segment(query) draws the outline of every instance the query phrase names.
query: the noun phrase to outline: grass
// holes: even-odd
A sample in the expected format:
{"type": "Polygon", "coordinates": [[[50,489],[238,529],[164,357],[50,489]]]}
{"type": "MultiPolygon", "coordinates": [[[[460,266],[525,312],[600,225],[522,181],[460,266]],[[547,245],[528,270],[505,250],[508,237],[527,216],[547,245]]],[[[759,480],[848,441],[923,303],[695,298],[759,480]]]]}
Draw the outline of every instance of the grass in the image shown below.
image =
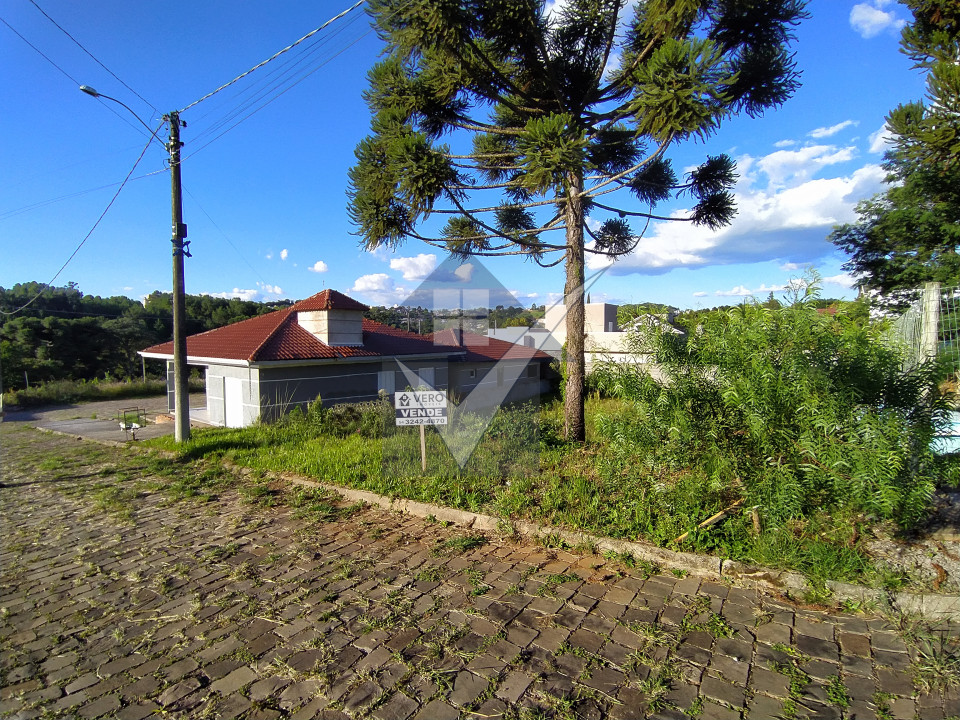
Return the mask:
{"type": "Polygon", "coordinates": [[[468,534],[466,535],[460,535],[449,538],[436,547],[431,553],[436,557],[457,554],[462,554],[482,546],[489,541],[483,534],[468,534]]]}
{"type": "MultiPolygon", "coordinates": [[[[38,384],[26,389],[6,391],[3,395],[4,406],[16,405],[26,407],[54,404],[112,400],[157,396],[166,394],[166,381],[162,379],[150,379],[145,382],[141,380],[117,381],[94,380],[88,381],[61,380],[38,384]]],[[[191,378],[189,392],[204,392],[205,386],[203,379],[191,378]]]]}
{"type": "MultiPolygon", "coordinates": [[[[564,443],[559,436],[560,403],[548,404],[535,415],[528,406],[500,411],[465,468],[457,467],[436,430],[427,431],[428,473],[420,469],[419,436],[417,429],[390,428],[384,437],[375,437],[365,430],[373,424],[357,421],[357,430],[346,434],[330,430],[307,415],[297,414],[280,422],[241,429],[195,429],[189,442],[177,446],[171,437],[145,441],[144,445],[179,452],[179,465],[205,459],[207,476],[181,473],[172,485],[179,496],[211,500],[222,490],[215,471],[223,459],[253,470],[253,476],[291,472],[331,484],[371,491],[378,494],[495,515],[508,523],[518,520],[616,538],[645,541],[660,546],[712,554],[760,566],[801,571],[811,579],[813,588],[825,588],[824,580],[851,581],[892,590],[908,587],[913,580],[903,573],[872,562],[861,545],[873,527],[867,517],[841,511],[813,513],[778,524],[766,524],[758,535],[748,514],[733,514],[711,528],[693,531],[680,548],[673,544],[674,538],[689,530],[692,521],[705,519],[729,504],[729,489],[715,483],[705,487],[703,477],[647,462],[626,468],[594,430],[599,417],[624,410],[626,401],[591,398],[586,405],[590,440],[581,446],[564,443]],[[527,432],[538,423],[539,434],[527,432]],[[522,427],[519,439],[512,434],[522,427]]],[[[243,489],[244,498],[255,504],[290,503],[300,516],[318,521],[331,520],[351,511],[319,492],[281,499],[266,479],[243,489]]],[[[614,558],[626,567],[640,568],[645,578],[661,572],[661,567],[625,555],[614,558]]],[[[552,533],[537,539],[547,549],[570,549],[560,535],[552,533]]],[[[444,547],[443,552],[465,552],[471,548],[444,547]]],[[[831,601],[825,593],[816,599],[831,601]]]]}

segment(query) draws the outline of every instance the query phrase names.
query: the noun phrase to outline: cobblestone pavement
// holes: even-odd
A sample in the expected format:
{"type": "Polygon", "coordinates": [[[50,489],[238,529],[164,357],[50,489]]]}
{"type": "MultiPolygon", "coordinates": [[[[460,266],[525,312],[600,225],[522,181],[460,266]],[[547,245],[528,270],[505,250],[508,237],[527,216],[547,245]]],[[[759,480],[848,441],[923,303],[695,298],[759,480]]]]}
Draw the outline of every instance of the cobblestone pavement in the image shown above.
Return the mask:
{"type": "Polygon", "coordinates": [[[334,719],[572,718],[939,718],[960,713],[957,691],[918,693],[911,665],[911,649],[884,618],[801,609],[760,593],[630,563],[492,536],[485,538],[426,520],[365,508],[342,511],[316,504],[302,517],[290,505],[263,506],[266,495],[225,488],[212,502],[173,498],[151,483],[151,458],[6,424],[0,427],[4,470],[0,492],[0,717],[334,719]]]}

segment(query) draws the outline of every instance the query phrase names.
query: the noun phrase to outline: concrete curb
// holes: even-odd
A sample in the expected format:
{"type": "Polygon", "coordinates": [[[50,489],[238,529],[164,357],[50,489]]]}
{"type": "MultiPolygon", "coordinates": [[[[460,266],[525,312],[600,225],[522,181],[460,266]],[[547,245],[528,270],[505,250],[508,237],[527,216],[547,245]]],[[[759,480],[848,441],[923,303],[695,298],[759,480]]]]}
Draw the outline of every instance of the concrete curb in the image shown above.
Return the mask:
{"type": "MultiPolygon", "coordinates": [[[[524,537],[534,539],[547,536],[559,537],[571,546],[591,546],[602,552],[629,553],[639,560],[669,568],[682,570],[752,588],[772,590],[799,600],[813,588],[809,580],[800,573],[753,566],[709,556],[675,551],[643,543],[599,536],[521,521],[510,522],[488,515],[399,498],[394,499],[371,492],[319,482],[290,473],[270,473],[273,477],[306,487],[321,488],[339,495],[351,502],[364,502],[383,509],[423,517],[432,516],[438,520],[452,522],[469,529],[506,533],[511,530],[524,537]]],[[[890,592],[842,582],[826,581],[827,587],[837,601],[849,601],[864,605],[889,606],[892,610],[912,615],[920,615],[933,620],[960,620],[960,596],[922,593],[890,592]]]]}
{"type": "MultiPolygon", "coordinates": [[[[455,523],[466,528],[490,532],[513,532],[532,539],[548,536],[559,537],[572,546],[591,546],[602,552],[629,553],[639,560],[722,580],[736,583],[741,586],[776,591],[798,599],[813,588],[808,579],[800,573],[753,566],[731,560],[671,550],[643,543],[611,538],[519,521],[511,523],[492,516],[399,498],[394,499],[371,492],[319,482],[291,473],[267,473],[272,477],[307,487],[322,488],[352,502],[361,502],[388,510],[455,523]]],[[[960,620],[960,596],[929,593],[890,592],[843,582],[827,581],[826,586],[837,601],[849,601],[865,605],[888,606],[895,611],[936,620],[960,620]]],[[[157,453],[165,457],[177,457],[177,453],[151,448],[145,448],[125,442],[95,439],[51,429],[36,427],[41,431],[115,447],[124,447],[139,452],[157,453]]],[[[222,465],[241,471],[245,469],[225,459],[221,459],[222,465]]]]}

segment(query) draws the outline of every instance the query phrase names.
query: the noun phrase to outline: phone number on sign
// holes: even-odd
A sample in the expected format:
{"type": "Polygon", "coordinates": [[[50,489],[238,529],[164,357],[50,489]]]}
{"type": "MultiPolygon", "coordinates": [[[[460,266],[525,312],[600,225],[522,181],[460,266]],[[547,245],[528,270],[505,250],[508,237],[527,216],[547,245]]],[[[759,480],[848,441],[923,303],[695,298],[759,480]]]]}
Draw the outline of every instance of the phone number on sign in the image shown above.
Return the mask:
{"type": "Polygon", "coordinates": [[[432,425],[447,425],[447,417],[424,417],[422,418],[396,418],[396,426],[409,426],[432,425]]]}

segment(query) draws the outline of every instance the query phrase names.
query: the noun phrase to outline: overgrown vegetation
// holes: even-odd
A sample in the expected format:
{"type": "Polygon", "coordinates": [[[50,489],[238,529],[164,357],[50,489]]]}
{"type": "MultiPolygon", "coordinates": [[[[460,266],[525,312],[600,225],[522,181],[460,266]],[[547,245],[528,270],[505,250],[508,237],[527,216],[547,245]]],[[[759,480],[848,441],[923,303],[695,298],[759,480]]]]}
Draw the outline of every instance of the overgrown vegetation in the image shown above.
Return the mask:
{"type": "MultiPolygon", "coordinates": [[[[34,406],[67,403],[114,400],[162,395],[166,392],[166,380],[149,379],[145,382],[136,380],[119,381],[97,380],[57,380],[3,393],[4,405],[34,406]]],[[[191,377],[189,386],[190,392],[204,392],[204,379],[197,377],[191,377]]]]}
{"type": "MultiPolygon", "coordinates": [[[[385,494],[621,538],[645,540],[663,546],[710,553],[767,566],[797,569],[812,578],[818,600],[829,600],[825,579],[852,580],[896,589],[910,582],[901,572],[873,563],[863,546],[877,533],[907,532],[925,518],[935,484],[956,482],[956,462],[931,455],[929,443],[946,409],[937,391],[938,367],[929,366],[904,374],[896,350],[883,343],[882,327],[868,323],[863,307],[850,303],[833,314],[819,313],[813,286],[789,305],[747,305],[696,317],[683,337],[664,333],[635,339],[656,359],[665,381],[659,382],[641,370],[621,365],[600,369],[595,378],[596,395],[588,402],[588,443],[570,444],[562,441],[560,403],[538,410],[529,405],[500,409],[465,468],[459,468],[436,429],[426,431],[428,471],[421,471],[418,430],[394,427],[388,402],[324,409],[319,402],[272,425],[200,431],[181,450],[190,456],[221,455],[255,470],[289,472],[385,494]]],[[[480,418],[466,416],[463,428],[482,431],[480,418]]],[[[153,442],[174,450],[170,439],[153,442]]]]}
{"type": "Polygon", "coordinates": [[[817,569],[828,577],[855,576],[866,569],[856,547],[866,525],[888,520],[907,532],[925,517],[937,482],[955,482],[956,465],[936,457],[928,448],[938,426],[944,423],[947,408],[936,388],[943,371],[935,363],[902,373],[899,353],[884,342],[881,325],[859,321],[862,311],[854,302],[833,315],[819,313],[814,305],[817,287],[813,283],[795,303],[777,308],[751,304],[706,316],[687,326],[685,338],[655,331],[635,337],[636,349],[651,353],[665,377],[663,383],[634,368],[610,365],[599,370],[594,382],[602,393],[621,400],[616,412],[601,414],[596,421],[599,437],[608,447],[595,464],[601,482],[631,485],[633,495],[644,499],[634,511],[640,532],[663,544],[689,530],[689,544],[768,564],[785,564],[809,571],[817,569]],[[734,509],[720,528],[698,531],[696,525],[716,512],[734,509]],[[753,524],[755,508],[764,530],[757,536],[753,524]]]}

